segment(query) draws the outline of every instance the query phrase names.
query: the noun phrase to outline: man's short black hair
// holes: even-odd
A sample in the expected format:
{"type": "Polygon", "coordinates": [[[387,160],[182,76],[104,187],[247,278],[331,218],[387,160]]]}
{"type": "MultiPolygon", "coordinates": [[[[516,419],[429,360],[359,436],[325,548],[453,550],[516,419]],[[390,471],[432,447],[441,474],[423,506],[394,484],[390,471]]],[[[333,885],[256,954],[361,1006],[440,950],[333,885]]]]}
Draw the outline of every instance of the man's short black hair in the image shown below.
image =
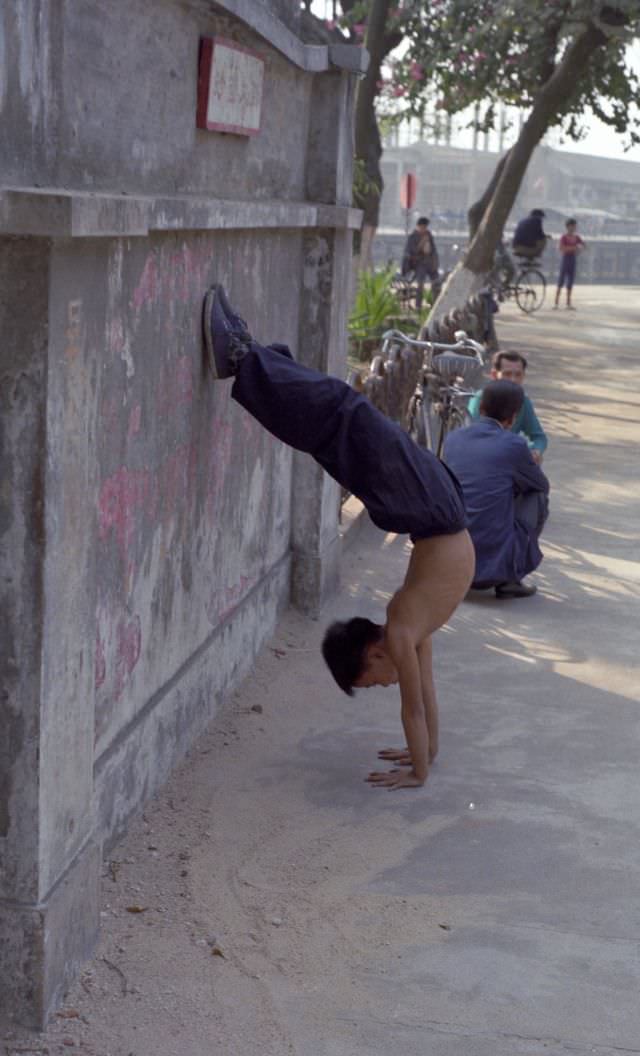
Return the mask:
{"type": "Polygon", "coordinates": [[[570,218],[566,220],[565,225],[567,228],[572,225],[577,227],[577,222],[575,218],[570,218]]]}
{"type": "Polygon", "coordinates": [[[480,413],[499,422],[505,422],[511,419],[521,409],[524,399],[524,393],[521,386],[513,382],[505,380],[496,380],[488,383],[483,390],[480,405],[480,413]]]}
{"type": "Polygon", "coordinates": [[[539,208],[535,208],[531,210],[531,216],[542,218],[545,218],[545,211],[539,208]]]}
{"type": "Polygon", "coordinates": [[[429,218],[428,218],[424,216],[418,218],[416,222],[416,226],[428,226],[430,222],[429,218]]]}
{"type": "Polygon", "coordinates": [[[522,354],[514,350],[504,350],[494,353],[492,360],[492,366],[495,371],[500,371],[503,360],[506,360],[510,362],[521,362],[524,371],[526,371],[528,364],[526,357],[522,354]]]}
{"type": "Polygon", "coordinates": [[[353,696],[353,685],[363,673],[365,668],[365,651],[367,646],[381,640],[384,628],[366,618],[356,617],[345,622],[337,621],[328,627],[322,645],[322,651],[324,658],[340,688],[349,695],[353,696]]]}

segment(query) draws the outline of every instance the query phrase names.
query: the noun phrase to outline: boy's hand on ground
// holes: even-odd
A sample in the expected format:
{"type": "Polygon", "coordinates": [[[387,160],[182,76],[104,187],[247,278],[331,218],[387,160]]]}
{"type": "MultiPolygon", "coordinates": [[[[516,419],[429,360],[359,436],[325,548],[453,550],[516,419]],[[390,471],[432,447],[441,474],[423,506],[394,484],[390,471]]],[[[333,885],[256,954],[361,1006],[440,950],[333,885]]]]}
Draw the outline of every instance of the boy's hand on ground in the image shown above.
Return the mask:
{"type": "Polygon", "coordinates": [[[403,770],[396,769],[384,772],[371,772],[365,780],[374,786],[386,788],[393,790],[401,788],[420,787],[424,784],[424,781],[418,778],[415,774],[413,770],[403,770]]]}
{"type": "Polygon", "coordinates": [[[382,760],[395,763],[400,766],[412,766],[412,761],[408,748],[400,749],[386,748],[378,752],[378,758],[382,760]]]}

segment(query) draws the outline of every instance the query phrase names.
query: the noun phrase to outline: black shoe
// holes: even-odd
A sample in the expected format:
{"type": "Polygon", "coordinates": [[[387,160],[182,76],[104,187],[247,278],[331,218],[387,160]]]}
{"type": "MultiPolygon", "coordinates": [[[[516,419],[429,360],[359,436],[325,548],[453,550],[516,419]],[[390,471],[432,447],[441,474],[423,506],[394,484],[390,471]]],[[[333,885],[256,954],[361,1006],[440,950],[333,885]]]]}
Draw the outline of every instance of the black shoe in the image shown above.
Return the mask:
{"type": "Polygon", "coordinates": [[[226,293],[222,284],[215,284],[212,288],[217,290],[221,307],[229,322],[233,330],[246,333],[250,337],[246,321],[234,311],[227,297],[226,293]]]}
{"type": "Polygon", "coordinates": [[[528,586],[522,582],[516,581],[511,582],[505,582],[500,584],[495,587],[495,594],[497,598],[516,598],[529,597],[533,595],[537,592],[537,587],[533,585],[528,586]]]}
{"type": "Polygon", "coordinates": [[[245,325],[241,328],[234,326],[224,310],[221,294],[222,288],[220,284],[216,284],[206,293],[203,309],[203,333],[210,369],[215,379],[225,379],[235,375],[240,364],[250,346],[251,337],[245,325]]]}

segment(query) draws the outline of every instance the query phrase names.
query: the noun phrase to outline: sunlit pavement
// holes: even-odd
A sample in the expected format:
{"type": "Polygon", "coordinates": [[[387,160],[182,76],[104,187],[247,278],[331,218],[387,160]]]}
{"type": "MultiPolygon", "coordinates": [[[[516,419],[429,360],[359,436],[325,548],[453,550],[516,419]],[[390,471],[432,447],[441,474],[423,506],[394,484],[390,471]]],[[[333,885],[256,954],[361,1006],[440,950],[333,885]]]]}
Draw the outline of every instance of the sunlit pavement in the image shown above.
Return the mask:
{"type": "Polygon", "coordinates": [[[551,440],[544,467],[552,482],[552,504],[535,598],[506,601],[476,594],[437,637],[434,649],[443,728],[440,755],[424,789],[392,792],[371,788],[362,781],[381,747],[401,744],[397,690],[370,689],[349,700],[332,684],[318,650],[324,626],[333,616],[360,613],[379,619],[406,569],[408,542],[366,526],[350,531],[342,591],[316,624],[289,612],[250,676],[190,757],[105,865],[102,945],[68,1000],[74,1016],[57,1023],[43,1040],[49,1053],[66,1052],[64,1033],[85,1053],[102,1056],[384,1056],[557,1056],[640,1052],[640,830],[638,628],[640,624],[638,545],[640,518],[638,289],[577,288],[575,314],[546,307],[530,318],[508,304],[497,320],[503,346],[524,350],[530,361],[528,389],[551,440]]]}

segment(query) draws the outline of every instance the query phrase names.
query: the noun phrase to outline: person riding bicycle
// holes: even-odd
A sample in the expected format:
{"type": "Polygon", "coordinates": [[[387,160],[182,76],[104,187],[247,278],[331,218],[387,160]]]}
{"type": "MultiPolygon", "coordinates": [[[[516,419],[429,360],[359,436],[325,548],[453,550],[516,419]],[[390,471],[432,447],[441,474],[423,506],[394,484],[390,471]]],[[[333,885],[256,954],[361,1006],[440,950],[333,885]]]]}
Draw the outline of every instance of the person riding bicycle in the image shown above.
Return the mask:
{"type": "Polygon", "coordinates": [[[516,256],[528,258],[532,260],[540,256],[551,236],[546,235],[543,229],[543,221],[545,214],[542,209],[535,208],[517,224],[512,241],[513,251],[516,256]]]}
{"type": "Polygon", "coordinates": [[[412,275],[417,286],[416,303],[416,308],[421,309],[423,297],[423,288],[428,277],[433,285],[438,283],[439,275],[439,262],[438,253],[433,236],[429,228],[430,220],[425,216],[418,218],[414,231],[408,236],[405,246],[402,260],[401,271],[403,276],[412,275]]]}
{"type": "Polygon", "coordinates": [[[408,533],[414,543],[405,579],[388,604],[383,626],[361,616],[330,625],[323,641],[323,655],[338,686],[351,697],[354,689],[399,683],[406,747],[382,750],[378,757],[397,765],[390,771],[369,773],[367,780],[376,787],[401,788],[422,786],[437,751],[438,711],[432,672],[431,635],[447,622],[467,592],[473,577],[474,556],[460,487],[452,472],[430,453],[418,447],[400,426],[388,420],[371,402],[339,379],[297,363],[285,345],[261,346],[251,335],[243,319],[232,309],[220,283],[208,291],[203,305],[203,335],[211,373],[216,380],[233,379],[230,396],[279,440],[312,456],[326,472],[362,501],[374,523],[386,532],[408,533]]]}

